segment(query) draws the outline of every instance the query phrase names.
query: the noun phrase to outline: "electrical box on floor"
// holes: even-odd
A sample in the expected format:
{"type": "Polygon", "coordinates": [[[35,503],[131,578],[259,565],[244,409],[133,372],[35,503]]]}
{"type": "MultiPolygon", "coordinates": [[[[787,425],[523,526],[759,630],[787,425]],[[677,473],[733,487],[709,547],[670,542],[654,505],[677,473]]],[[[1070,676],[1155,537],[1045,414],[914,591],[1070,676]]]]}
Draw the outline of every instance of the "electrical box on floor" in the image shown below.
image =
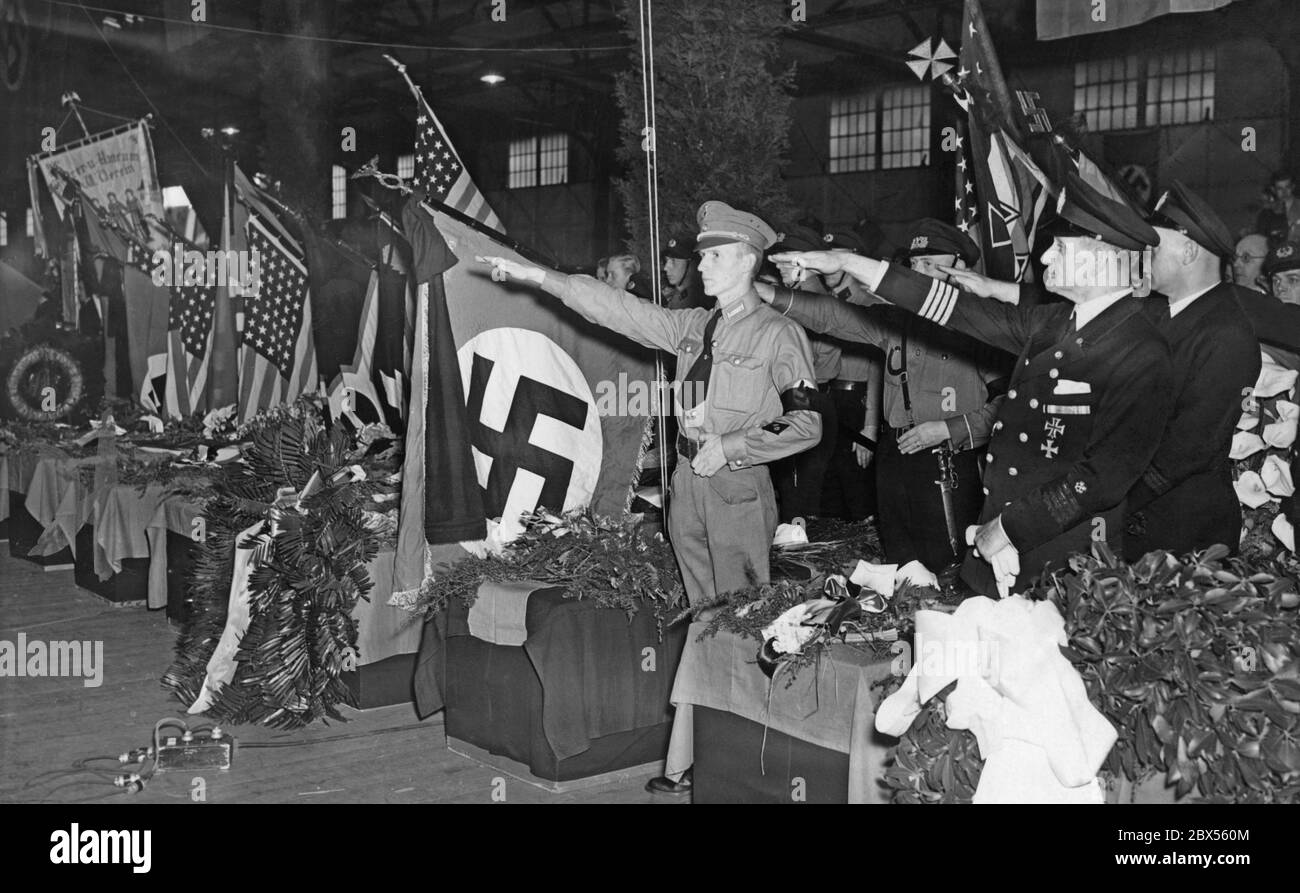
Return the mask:
{"type": "Polygon", "coordinates": [[[196,733],[185,740],[186,736],[168,736],[160,740],[157,755],[156,771],[228,770],[231,766],[236,742],[234,738],[223,734],[205,731],[196,733]]]}

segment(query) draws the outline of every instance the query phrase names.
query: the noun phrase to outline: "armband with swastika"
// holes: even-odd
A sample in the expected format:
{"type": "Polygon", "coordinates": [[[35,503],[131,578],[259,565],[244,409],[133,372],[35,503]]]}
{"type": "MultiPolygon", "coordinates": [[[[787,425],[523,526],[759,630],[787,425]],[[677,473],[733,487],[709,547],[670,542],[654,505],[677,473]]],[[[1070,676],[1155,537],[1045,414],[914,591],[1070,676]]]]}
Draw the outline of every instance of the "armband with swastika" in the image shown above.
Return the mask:
{"type": "Polygon", "coordinates": [[[784,412],[802,411],[822,412],[814,403],[820,393],[814,388],[803,386],[795,386],[781,393],[781,401],[784,412]]]}

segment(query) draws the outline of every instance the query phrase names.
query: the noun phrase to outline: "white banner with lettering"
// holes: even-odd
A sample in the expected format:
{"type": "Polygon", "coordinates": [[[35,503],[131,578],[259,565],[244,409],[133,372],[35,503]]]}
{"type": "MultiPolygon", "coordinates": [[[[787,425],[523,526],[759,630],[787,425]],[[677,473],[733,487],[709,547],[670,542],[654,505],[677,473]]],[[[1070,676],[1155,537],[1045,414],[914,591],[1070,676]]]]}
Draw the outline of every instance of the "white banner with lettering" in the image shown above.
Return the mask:
{"type": "Polygon", "coordinates": [[[157,222],[164,218],[162,191],[159,185],[149,131],[143,121],[35,158],[61,215],[65,214],[64,185],[58,171],[77,181],[88,197],[106,217],[153,248],[170,248],[170,238],[157,222]]]}

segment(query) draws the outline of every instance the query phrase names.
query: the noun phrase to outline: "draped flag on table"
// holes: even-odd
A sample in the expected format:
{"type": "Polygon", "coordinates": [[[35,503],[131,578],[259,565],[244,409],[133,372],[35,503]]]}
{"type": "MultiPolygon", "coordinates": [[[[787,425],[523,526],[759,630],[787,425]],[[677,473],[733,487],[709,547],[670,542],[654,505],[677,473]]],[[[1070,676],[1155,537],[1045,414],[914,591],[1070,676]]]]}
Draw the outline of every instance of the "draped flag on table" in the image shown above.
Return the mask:
{"type": "Polygon", "coordinates": [[[1026,95],[1019,96],[1020,111],[1013,105],[978,0],[966,0],[958,69],[954,77],[946,79],[967,115],[966,126],[967,137],[958,161],[958,181],[955,207],[958,226],[980,244],[985,273],[997,279],[1023,281],[1028,273],[1035,232],[1053,188],[1021,143],[1023,128],[1018,119],[1025,114],[1026,95]]]}
{"type": "Polygon", "coordinates": [[[1037,36],[1039,40],[1051,40],[1111,31],[1134,26],[1159,16],[1175,13],[1190,13],[1210,11],[1224,7],[1234,0],[1116,0],[1103,4],[1078,0],[1037,0],[1037,36]]]}
{"type": "MultiPolygon", "coordinates": [[[[557,513],[587,506],[602,514],[619,515],[626,509],[641,443],[644,418],[631,414],[600,417],[593,394],[620,383],[653,381],[653,354],[618,335],[587,323],[556,300],[492,282],[474,256],[495,255],[523,261],[521,257],[481,232],[439,211],[431,215],[410,203],[403,220],[415,251],[417,278],[424,282],[426,268],[441,269],[466,404],[475,469],[488,519],[501,518],[502,538],[509,540],[520,529],[519,516],[542,506],[557,513]],[[447,259],[430,263],[430,246],[447,245],[447,259]]],[[[425,419],[430,431],[437,421],[431,398],[425,419]]]]}
{"type": "Polygon", "coordinates": [[[488,544],[510,541],[521,530],[520,515],[541,507],[558,513],[587,506],[604,515],[620,515],[627,509],[638,462],[645,418],[634,415],[599,416],[593,392],[623,383],[648,385],[653,379],[653,352],[585,321],[556,300],[492,281],[474,258],[486,254],[522,259],[499,241],[430,203],[442,203],[500,234],[502,224],[475,185],[417,87],[407,79],[417,99],[416,191],[403,210],[402,225],[411,252],[418,299],[394,588],[397,602],[414,594],[431,566],[465,552],[457,543],[478,552],[488,544]]]}

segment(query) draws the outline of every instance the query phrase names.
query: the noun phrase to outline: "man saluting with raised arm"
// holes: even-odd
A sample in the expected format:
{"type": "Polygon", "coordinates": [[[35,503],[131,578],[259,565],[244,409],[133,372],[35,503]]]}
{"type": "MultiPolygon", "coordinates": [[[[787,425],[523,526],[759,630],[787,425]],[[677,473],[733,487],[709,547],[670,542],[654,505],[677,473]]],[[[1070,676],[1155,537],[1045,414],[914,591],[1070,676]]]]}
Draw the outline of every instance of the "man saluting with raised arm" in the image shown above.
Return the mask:
{"type": "MultiPolygon", "coordinates": [[[[1006,396],[993,427],[985,467],[986,500],[978,528],[967,530],[980,560],[966,559],[962,576],[976,591],[987,595],[1028,588],[1045,568],[1063,569],[1071,552],[1088,552],[1094,541],[1107,541],[1118,555],[1122,547],[1124,497],[1150,463],[1172,407],[1172,374],[1169,348],[1133,295],[1132,254],[1157,243],[1158,235],[1134,210],[1106,198],[1072,175],[1062,192],[1057,214],[1067,226],[1044,255],[1046,288],[1067,298],[1069,303],[1019,307],[980,297],[943,282],[879,260],[826,252],[774,255],[774,261],[832,273],[842,269],[881,298],[939,324],[956,329],[1018,356],[1006,396]]],[[[864,303],[870,296],[855,295],[849,299],[864,303]]],[[[780,295],[773,309],[782,310],[780,295]]]]}
{"type": "Polygon", "coordinates": [[[812,408],[816,389],[809,343],[802,328],[761,302],[752,285],[766,249],[776,242],[775,232],[761,219],[714,200],[699,207],[696,247],[705,294],[717,299],[715,309],[666,310],[583,275],[569,275],[498,257],[484,257],[495,280],[513,279],[538,285],[586,318],[640,343],[676,354],[675,409],[680,429],[676,446],[681,459],[672,478],[668,528],[689,600],[694,605],[750,584],[769,581],[769,551],[777,523],[775,499],[766,463],[811,448],[821,437],[821,415],[812,408]]]}

